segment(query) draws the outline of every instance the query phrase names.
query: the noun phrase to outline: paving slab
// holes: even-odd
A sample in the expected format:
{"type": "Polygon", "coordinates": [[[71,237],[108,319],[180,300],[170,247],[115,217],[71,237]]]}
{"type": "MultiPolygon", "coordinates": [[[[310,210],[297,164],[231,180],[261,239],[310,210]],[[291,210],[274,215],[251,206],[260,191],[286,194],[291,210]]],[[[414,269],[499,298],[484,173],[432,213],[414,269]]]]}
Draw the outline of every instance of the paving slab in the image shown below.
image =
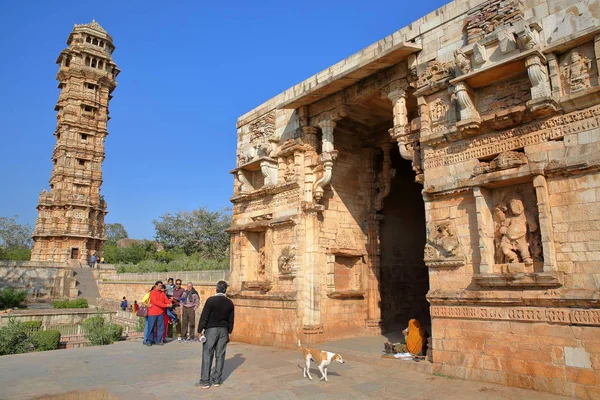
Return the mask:
{"type": "MultiPolygon", "coordinates": [[[[439,399],[450,400],[473,399],[499,400],[514,399],[556,400],[568,398],[551,394],[484,383],[451,379],[408,370],[399,366],[401,361],[393,360],[385,366],[364,362],[348,361],[344,364],[333,364],[329,369],[329,382],[320,381],[317,367],[312,367],[313,381],[303,378],[300,352],[231,342],[228,348],[224,374],[225,380],[223,386],[200,390],[193,385],[198,381],[202,348],[200,344],[170,342],[164,346],[147,347],[136,341],[105,346],[61,350],[0,357],[0,399],[33,399],[45,397],[52,400],[71,399],[128,399],[137,400],[173,398],[184,399],[365,399],[369,398],[414,400],[439,399]],[[104,391],[104,397],[96,396],[104,391]]],[[[354,340],[348,347],[355,345],[354,340]]]]}

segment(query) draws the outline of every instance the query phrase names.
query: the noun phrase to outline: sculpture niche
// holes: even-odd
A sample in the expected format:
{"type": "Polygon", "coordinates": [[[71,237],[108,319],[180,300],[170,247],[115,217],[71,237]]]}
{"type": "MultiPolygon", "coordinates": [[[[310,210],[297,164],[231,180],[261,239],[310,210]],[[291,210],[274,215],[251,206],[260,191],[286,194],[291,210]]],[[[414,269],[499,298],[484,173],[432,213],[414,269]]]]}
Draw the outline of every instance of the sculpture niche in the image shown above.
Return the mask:
{"type": "Polygon", "coordinates": [[[536,210],[530,209],[526,209],[525,202],[521,194],[517,193],[510,193],[503,198],[501,202],[496,205],[494,209],[495,231],[495,260],[497,264],[517,264],[522,263],[526,266],[531,266],[536,261],[542,261],[541,240],[538,223],[535,216],[537,214],[536,210]]]}

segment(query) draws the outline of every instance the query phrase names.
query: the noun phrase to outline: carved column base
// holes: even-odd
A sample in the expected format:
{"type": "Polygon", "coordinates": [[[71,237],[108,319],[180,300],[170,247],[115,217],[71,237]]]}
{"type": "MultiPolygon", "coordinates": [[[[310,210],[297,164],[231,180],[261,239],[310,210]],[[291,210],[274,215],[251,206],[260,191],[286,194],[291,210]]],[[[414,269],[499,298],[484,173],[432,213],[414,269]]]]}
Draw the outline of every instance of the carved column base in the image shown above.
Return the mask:
{"type": "Polygon", "coordinates": [[[318,335],[323,333],[323,326],[319,324],[320,325],[304,325],[302,329],[303,329],[303,333],[306,335],[318,335]]]}
{"type": "Polygon", "coordinates": [[[555,100],[549,97],[544,97],[533,100],[529,100],[526,104],[529,109],[534,116],[535,117],[542,117],[554,114],[558,111],[559,107],[555,100]]]}

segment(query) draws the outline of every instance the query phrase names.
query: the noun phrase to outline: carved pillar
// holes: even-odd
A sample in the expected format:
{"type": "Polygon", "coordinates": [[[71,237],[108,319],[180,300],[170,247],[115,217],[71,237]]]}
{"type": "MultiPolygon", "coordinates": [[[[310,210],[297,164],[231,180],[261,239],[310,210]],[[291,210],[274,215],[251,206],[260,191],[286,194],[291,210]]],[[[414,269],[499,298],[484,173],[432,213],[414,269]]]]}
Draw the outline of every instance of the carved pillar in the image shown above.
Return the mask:
{"type": "Polygon", "coordinates": [[[556,271],[555,247],[554,244],[553,229],[546,178],[541,175],[536,175],[533,180],[533,185],[536,191],[537,204],[539,216],[539,222],[544,262],[543,267],[543,272],[551,272],[556,271]]]}
{"type": "Polygon", "coordinates": [[[526,59],[526,64],[528,75],[532,85],[531,92],[532,101],[542,98],[549,98],[551,93],[547,69],[539,55],[534,55],[526,59]]]}
{"type": "Polygon", "coordinates": [[[493,243],[494,237],[494,225],[492,213],[493,206],[489,189],[478,187],[473,187],[473,193],[476,204],[476,213],[479,238],[480,259],[479,274],[489,274],[493,273],[494,261],[493,243]]]}
{"type": "Polygon", "coordinates": [[[320,306],[320,259],[321,253],[319,243],[320,230],[318,216],[318,212],[321,211],[323,206],[312,203],[304,203],[303,209],[304,213],[305,242],[304,257],[304,261],[302,293],[303,304],[302,317],[302,324],[304,336],[303,342],[312,343],[319,341],[313,337],[323,332],[321,321],[320,306]]]}
{"type": "Polygon", "coordinates": [[[419,114],[421,129],[420,127],[421,136],[428,136],[431,132],[429,112],[429,108],[424,96],[417,97],[417,103],[419,114]]]}
{"type": "MultiPolygon", "coordinates": [[[[375,158],[379,152],[376,148],[365,148],[366,168],[372,178],[369,185],[370,203],[369,207],[372,211],[369,215],[368,224],[367,248],[368,256],[368,260],[366,293],[368,313],[367,314],[366,327],[377,330],[381,328],[382,323],[380,306],[381,302],[381,296],[379,283],[380,279],[381,254],[380,247],[380,223],[384,216],[375,212],[375,205],[377,201],[376,197],[377,183],[374,164],[375,158]]],[[[391,148],[391,144],[389,149],[384,151],[388,152],[391,148]]]]}
{"type": "Polygon", "coordinates": [[[319,122],[318,124],[322,131],[322,145],[321,160],[323,164],[323,175],[314,183],[313,196],[317,202],[320,202],[324,193],[324,187],[330,183],[332,176],[333,162],[337,157],[337,153],[334,149],[334,131],[336,124],[332,119],[326,119],[319,122]]]}
{"type": "Polygon", "coordinates": [[[308,150],[305,152],[304,163],[304,196],[303,200],[307,202],[313,202],[313,188],[315,179],[314,172],[314,168],[318,165],[317,144],[317,129],[311,126],[304,126],[302,135],[304,143],[308,146],[308,150]]]}

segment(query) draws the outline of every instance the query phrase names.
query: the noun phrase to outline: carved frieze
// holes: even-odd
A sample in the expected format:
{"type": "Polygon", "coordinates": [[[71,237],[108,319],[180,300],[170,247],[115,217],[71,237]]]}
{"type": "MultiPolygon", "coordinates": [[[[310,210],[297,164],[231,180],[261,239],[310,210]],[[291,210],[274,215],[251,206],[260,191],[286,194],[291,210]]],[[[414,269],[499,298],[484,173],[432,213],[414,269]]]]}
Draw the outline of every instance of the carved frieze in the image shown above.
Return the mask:
{"type": "Polygon", "coordinates": [[[479,136],[471,139],[449,144],[445,147],[437,148],[426,148],[424,152],[424,167],[427,169],[450,165],[466,161],[475,158],[487,157],[507,151],[513,150],[527,146],[561,138],[566,135],[600,127],[600,106],[595,106],[587,109],[549,118],[543,121],[531,123],[503,131],[479,136]]]}
{"type": "Polygon", "coordinates": [[[427,242],[425,246],[424,257],[425,264],[429,267],[455,267],[464,265],[465,261],[464,253],[460,244],[454,222],[451,220],[446,220],[442,221],[434,221],[429,223],[427,227],[427,242]]]}
{"type": "Polygon", "coordinates": [[[296,187],[292,189],[270,195],[268,194],[262,197],[247,201],[240,201],[234,205],[234,213],[253,213],[268,210],[274,210],[280,207],[293,206],[298,204],[300,200],[300,189],[296,187]]]}
{"type": "Polygon", "coordinates": [[[248,126],[245,140],[241,141],[238,151],[238,165],[246,164],[261,157],[271,157],[275,155],[277,141],[274,137],[275,127],[275,112],[273,110],[252,122],[248,126]]]}
{"type": "Polygon", "coordinates": [[[525,307],[479,307],[457,306],[431,306],[430,310],[432,318],[449,318],[472,319],[529,322],[533,322],[576,325],[585,325],[600,326],[600,310],[596,309],[592,309],[525,307]]]}
{"type": "Polygon", "coordinates": [[[529,162],[525,154],[521,152],[509,151],[500,154],[490,162],[480,162],[475,168],[473,172],[474,176],[479,174],[491,172],[513,168],[519,167],[529,162]]]}
{"type": "Polygon", "coordinates": [[[446,83],[449,79],[453,77],[454,67],[453,62],[446,63],[442,63],[436,60],[434,60],[429,62],[426,68],[419,76],[418,80],[411,85],[417,89],[419,93],[426,93],[446,83]]]}

